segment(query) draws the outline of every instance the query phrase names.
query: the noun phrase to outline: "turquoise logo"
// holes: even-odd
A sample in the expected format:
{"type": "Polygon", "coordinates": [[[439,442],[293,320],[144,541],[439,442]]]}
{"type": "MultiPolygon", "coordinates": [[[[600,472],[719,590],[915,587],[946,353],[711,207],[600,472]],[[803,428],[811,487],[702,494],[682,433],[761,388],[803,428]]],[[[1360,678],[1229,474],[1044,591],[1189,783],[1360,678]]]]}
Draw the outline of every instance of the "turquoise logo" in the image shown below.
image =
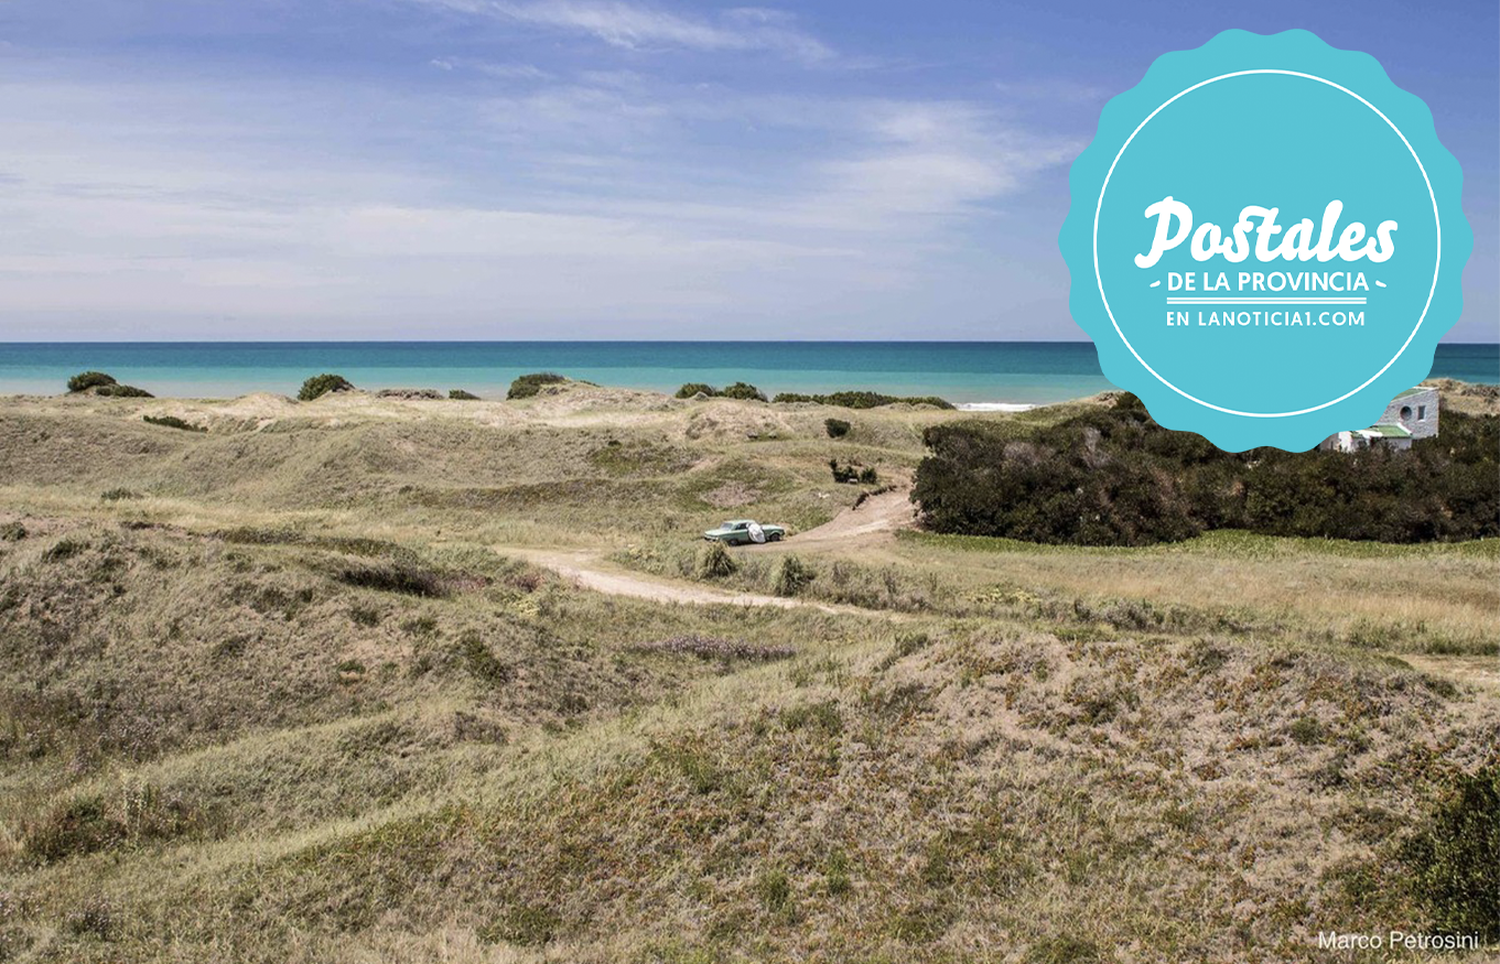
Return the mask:
{"type": "Polygon", "coordinates": [[[1223,449],[1237,451],[1264,445],[1303,451],[1338,431],[1368,427],[1380,417],[1391,398],[1429,375],[1436,344],[1462,311],[1461,275],[1473,238],[1460,206],[1462,176],[1458,163],[1438,142],[1430,112],[1419,98],[1395,87],[1372,56],[1333,48],[1305,30],[1264,36],[1231,29],[1197,49],[1160,56],[1138,86],[1113,99],[1102,112],[1097,136],[1070,171],[1071,208],[1059,241],[1071,274],[1070,310],[1096,344],[1103,372],[1111,382],[1138,395],[1163,427],[1200,433],[1223,449]]]}

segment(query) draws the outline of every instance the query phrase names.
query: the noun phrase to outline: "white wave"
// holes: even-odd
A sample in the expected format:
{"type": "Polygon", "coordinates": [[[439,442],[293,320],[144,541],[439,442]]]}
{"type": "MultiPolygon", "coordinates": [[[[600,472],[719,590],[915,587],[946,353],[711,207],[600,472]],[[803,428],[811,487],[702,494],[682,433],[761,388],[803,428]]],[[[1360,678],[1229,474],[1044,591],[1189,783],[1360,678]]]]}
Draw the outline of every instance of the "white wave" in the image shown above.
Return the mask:
{"type": "Polygon", "coordinates": [[[1032,404],[1022,403],[996,402],[975,402],[973,403],[958,403],[957,408],[964,411],[993,412],[1022,412],[1030,410],[1038,406],[1032,404]]]}

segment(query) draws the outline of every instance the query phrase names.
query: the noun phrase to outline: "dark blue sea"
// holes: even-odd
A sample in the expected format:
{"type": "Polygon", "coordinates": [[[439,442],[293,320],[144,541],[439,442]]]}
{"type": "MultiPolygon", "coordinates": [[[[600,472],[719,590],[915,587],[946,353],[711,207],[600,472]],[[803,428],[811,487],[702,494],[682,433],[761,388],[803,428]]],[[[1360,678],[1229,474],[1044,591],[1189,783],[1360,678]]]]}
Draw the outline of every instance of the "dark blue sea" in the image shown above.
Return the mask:
{"type": "MultiPolygon", "coordinates": [[[[524,372],[551,371],[605,385],[671,391],[687,381],[721,385],[744,379],[769,393],[865,389],[900,395],[936,395],[967,405],[1019,406],[1051,403],[1111,389],[1100,373],[1093,344],[1085,342],[408,342],[0,343],[0,394],[62,392],[68,377],[82,370],[99,370],[160,396],[227,397],[260,390],[294,395],[305,377],[335,371],[366,390],[397,387],[465,389],[483,397],[502,397],[511,380],[524,372]]],[[[1431,375],[1488,383],[1500,383],[1500,345],[1439,345],[1431,375]]]]}

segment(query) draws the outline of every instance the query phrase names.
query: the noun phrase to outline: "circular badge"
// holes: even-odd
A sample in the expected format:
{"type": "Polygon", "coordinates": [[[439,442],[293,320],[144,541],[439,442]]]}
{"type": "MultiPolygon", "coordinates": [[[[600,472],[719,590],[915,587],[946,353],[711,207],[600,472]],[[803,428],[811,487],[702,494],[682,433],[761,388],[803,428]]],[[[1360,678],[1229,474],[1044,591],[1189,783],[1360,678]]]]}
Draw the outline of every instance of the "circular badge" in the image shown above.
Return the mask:
{"type": "Polygon", "coordinates": [[[1473,239],[1460,207],[1461,175],[1458,162],[1439,144],[1427,106],[1392,84],[1378,63],[1367,54],[1337,50],[1304,30],[1265,36],[1232,29],[1197,49],[1159,57],[1140,84],[1107,104],[1097,135],[1070,171],[1071,208],[1059,241],[1071,274],[1070,310],[1097,345],[1102,371],[1111,382],[1138,395],[1164,427],[1197,432],[1227,451],[1269,445],[1289,450],[1308,450],[1333,433],[1372,425],[1393,397],[1429,375],[1436,343],[1460,316],[1462,273],[1473,239]]]}

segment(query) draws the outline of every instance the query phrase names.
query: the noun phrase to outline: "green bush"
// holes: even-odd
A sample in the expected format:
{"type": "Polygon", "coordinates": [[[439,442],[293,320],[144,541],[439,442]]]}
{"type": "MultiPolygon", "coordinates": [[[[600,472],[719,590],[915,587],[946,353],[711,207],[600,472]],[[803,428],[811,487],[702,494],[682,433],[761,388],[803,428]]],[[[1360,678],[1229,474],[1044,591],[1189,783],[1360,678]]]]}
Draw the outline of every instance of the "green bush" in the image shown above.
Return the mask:
{"type": "Polygon", "coordinates": [[[449,400],[479,400],[479,396],[461,389],[451,389],[448,395],[449,400]]]}
{"type": "Polygon", "coordinates": [[[832,459],[828,462],[835,483],[847,483],[878,484],[878,474],[874,467],[861,467],[854,463],[841,466],[836,459],[832,459]]]}
{"type": "Polygon", "coordinates": [[[1461,775],[1447,794],[1437,803],[1418,832],[1402,845],[1401,857],[1408,870],[1414,895],[1427,911],[1432,929],[1443,934],[1477,934],[1484,943],[1500,940],[1500,825],[1500,765],[1492,764],[1472,774],[1461,775]]]}
{"type": "Polygon", "coordinates": [[[1221,451],[1199,435],[1161,429],[1132,395],[1121,395],[1112,409],[1095,409],[1017,439],[1014,425],[972,420],[929,426],[923,436],[931,454],[919,464],[913,496],[928,527],[939,532],[1006,537],[1041,543],[1095,545],[1144,545],[1182,540],[1212,529],[1246,529],[1260,534],[1408,543],[1500,536],[1500,417],[1445,412],[1441,437],[1416,441],[1408,452],[1377,449],[1352,454],[1316,451],[1292,453],[1268,447],[1234,454],[1221,451]]]}
{"type": "Polygon", "coordinates": [[[569,380],[560,374],[548,372],[521,375],[513,381],[507,393],[507,399],[519,399],[532,397],[538,394],[544,385],[562,383],[569,380]]]}
{"type": "Polygon", "coordinates": [[[698,579],[713,579],[726,577],[732,574],[737,568],[735,561],[723,544],[718,541],[710,541],[699,551],[695,566],[695,574],[698,579]]]}
{"type": "Polygon", "coordinates": [[[95,371],[85,371],[70,378],[67,383],[68,392],[78,392],[97,387],[117,385],[116,379],[106,373],[95,371]]]}
{"type": "Polygon", "coordinates": [[[688,399],[700,394],[710,397],[718,395],[718,391],[710,385],[703,383],[686,383],[677,390],[675,397],[681,399],[688,399]]]}
{"type": "Polygon", "coordinates": [[[943,409],[955,409],[954,405],[946,400],[935,396],[902,397],[867,391],[854,391],[846,390],[828,394],[778,393],[773,400],[779,403],[814,403],[856,409],[868,409],[890,404],[901,403],[915,405],[927,405],[943,409]]]}
{"type": "Polygon", "coordinates": [[[142,494],[126,488],[121,487],[107,490],[101,494],[102,501],[111,501],[133,500],[143,498],[142,494]]]}
{"type": "Polygon", "coordinates": [[[789,597],[798,595],[815,578],[816,574],[813,568],[794,555],[788,554],[779,559],[771,574],[772,590],[776,595],[789,597]]]}
{"type": "Polygon", "coordinates": [[[829,418],[825,420],[825,430],[829,438],[841,438],[847,435],[851,429],[851,424],[847,421],[834,418],[829,418]]]}
{"type": "Polygon", "coordinates": [[[324,373],[308,378],[302,385],[297,397],[301,401],[310,401],[330,392],[340,392],[352,390],[355,386],[341,375],[329,373],[324,373]]]}
{"type": "Polygon", "coordinates": [[[153,416],[147,415],[142,417],[144,422],[160,426],[193,432],[206,433],[209,429],[194,424],[177,417],[168,415],[162,416],[153,416]]]}
{"type": "Polygon", "coordinates": [[[743,382],[735,382],[717,393],[721,397],[743,400],[750,400],[767,401],[766,395],[753,385],[743,382]]]}
{"type": "Polygon", "coordinates": [[[95,394],[102,396],[119,397],[131,397],[150,398],[155,396],[145,390],[133,386],[117,384],[99,386],[94,390],[95,394]]]}

